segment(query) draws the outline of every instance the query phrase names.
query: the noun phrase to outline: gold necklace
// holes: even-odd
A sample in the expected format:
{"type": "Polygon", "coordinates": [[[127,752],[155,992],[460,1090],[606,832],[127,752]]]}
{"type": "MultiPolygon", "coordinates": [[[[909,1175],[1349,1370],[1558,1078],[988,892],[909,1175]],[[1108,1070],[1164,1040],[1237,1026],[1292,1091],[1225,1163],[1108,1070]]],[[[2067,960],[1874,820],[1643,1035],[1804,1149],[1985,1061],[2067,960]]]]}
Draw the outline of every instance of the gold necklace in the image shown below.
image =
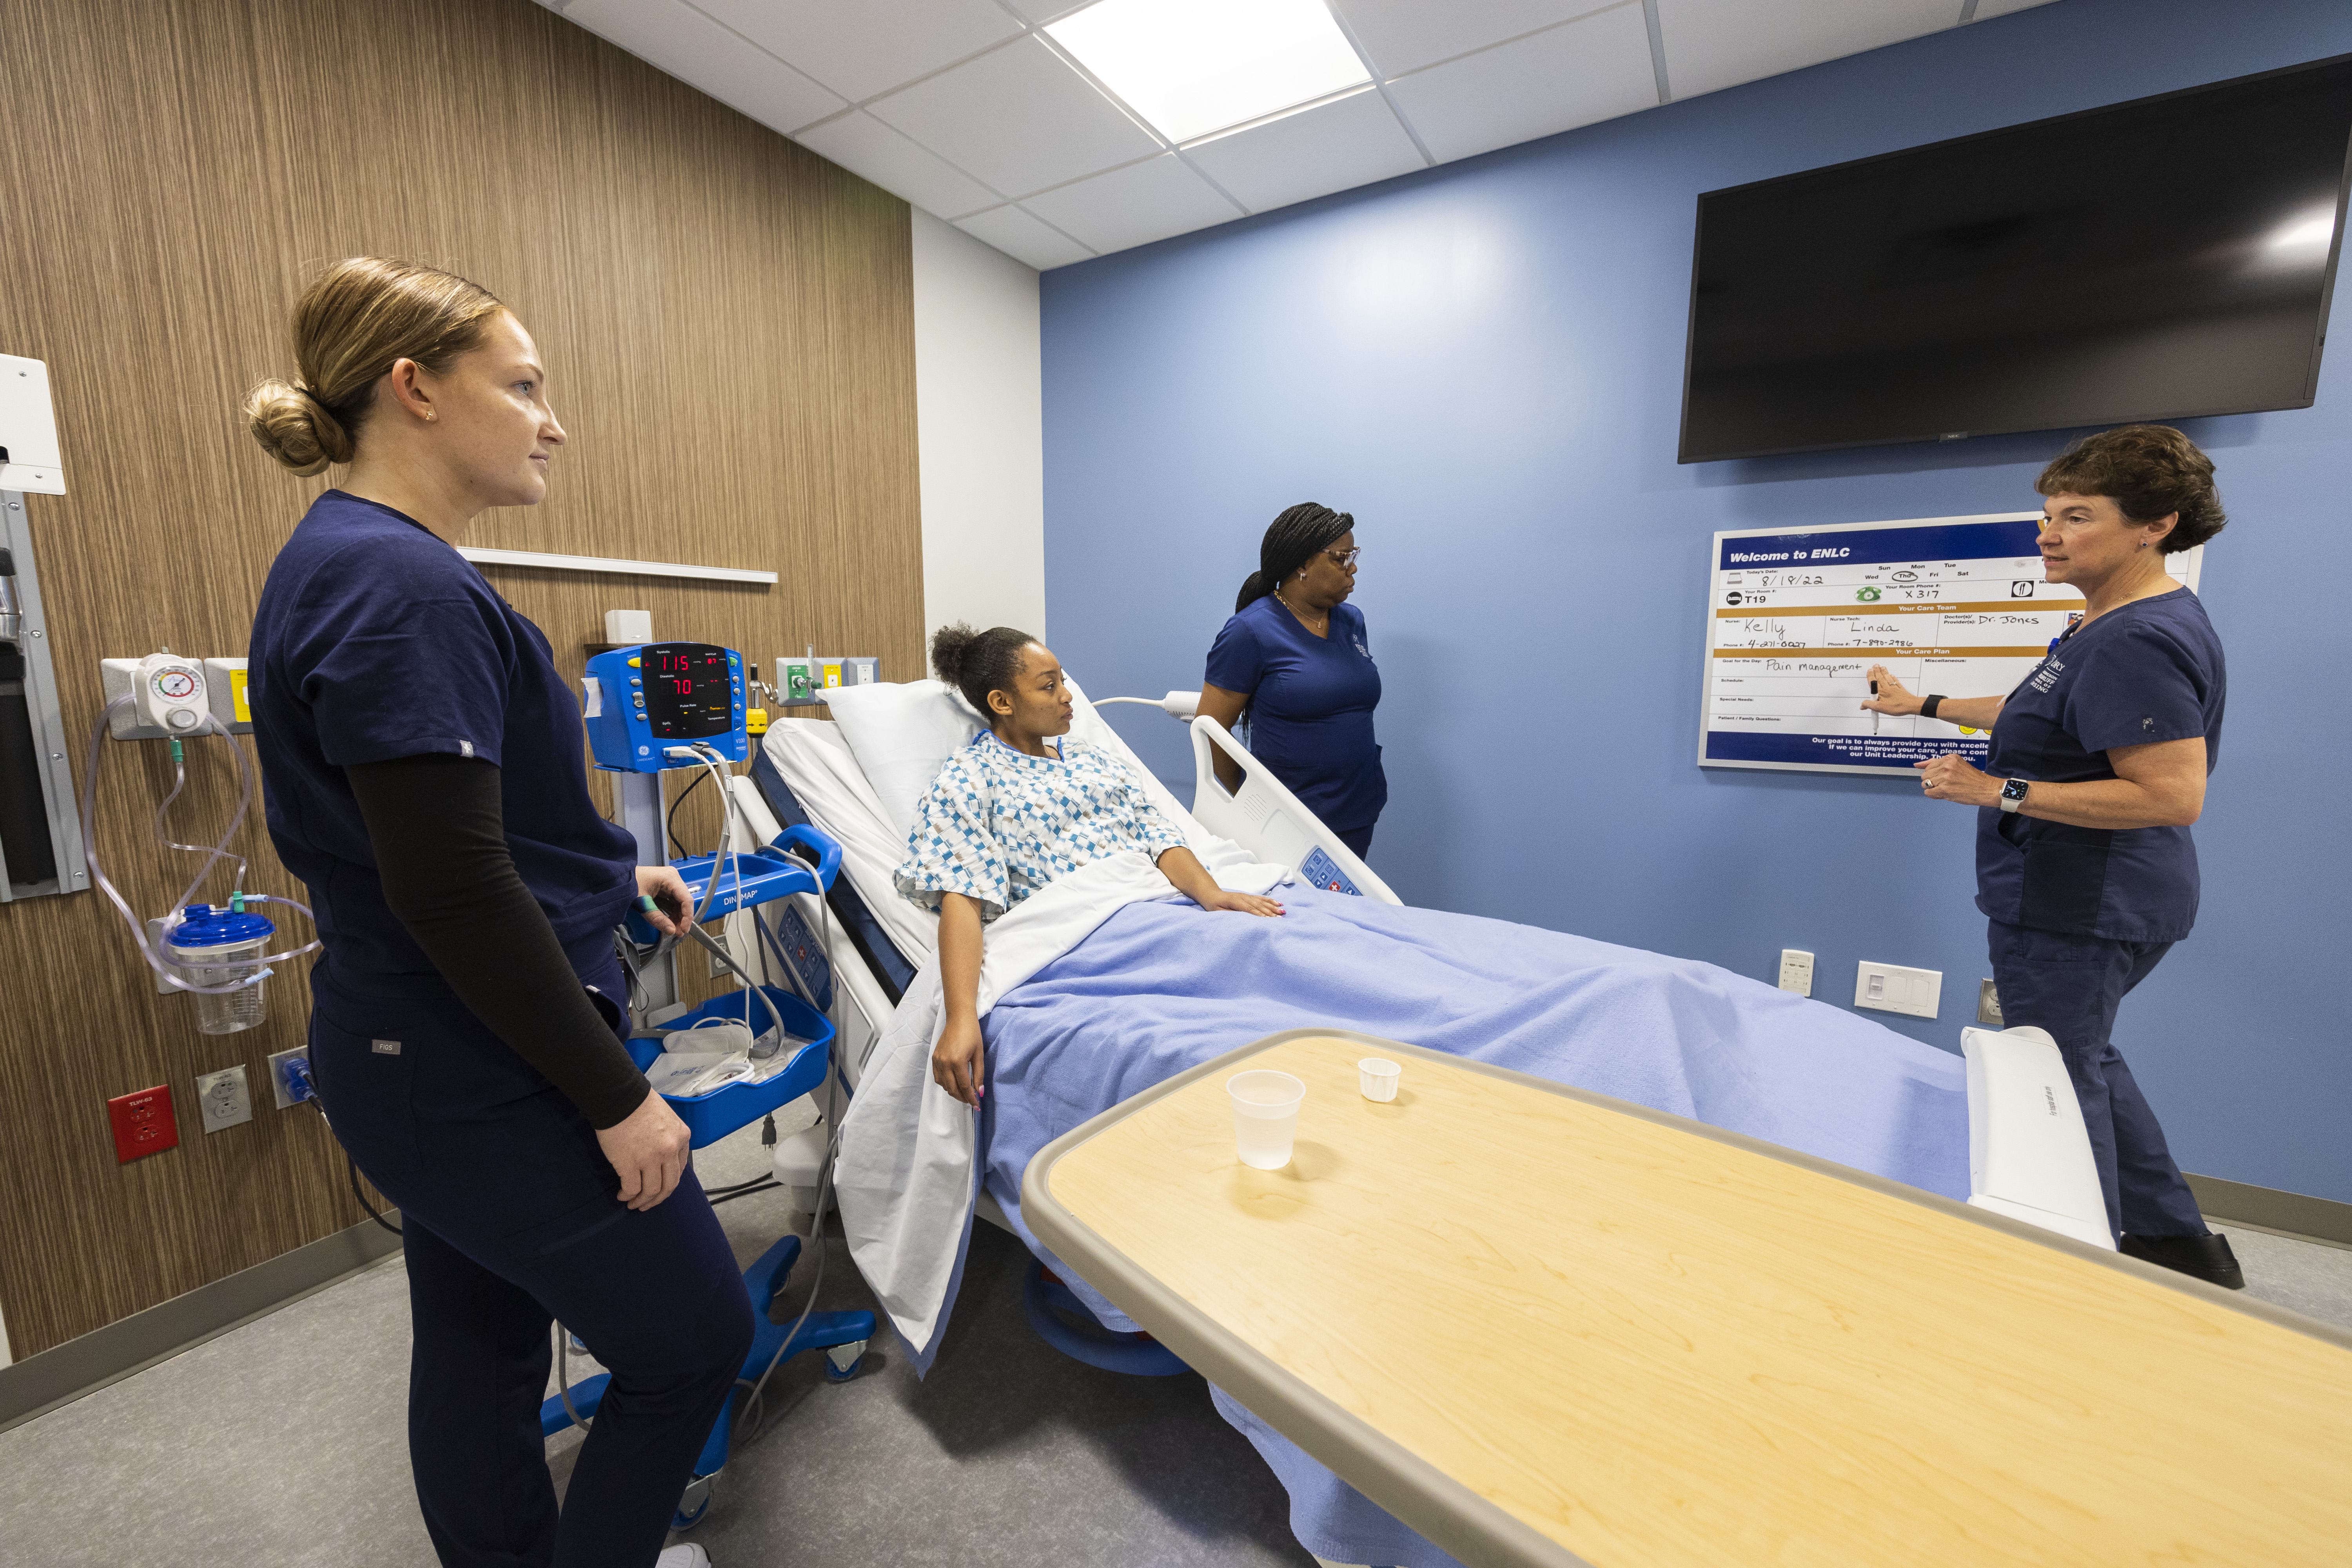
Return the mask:
{"type": "Polygon", "coordinates": [[[1275,595],[1285,607],[1318,637],[1328,637],[1328,610],[1325,612],[1319,627],[1307,622],[1307,617],[1296,606],[1292,606],[1278,587],[1275,592],[1275,595]]]}

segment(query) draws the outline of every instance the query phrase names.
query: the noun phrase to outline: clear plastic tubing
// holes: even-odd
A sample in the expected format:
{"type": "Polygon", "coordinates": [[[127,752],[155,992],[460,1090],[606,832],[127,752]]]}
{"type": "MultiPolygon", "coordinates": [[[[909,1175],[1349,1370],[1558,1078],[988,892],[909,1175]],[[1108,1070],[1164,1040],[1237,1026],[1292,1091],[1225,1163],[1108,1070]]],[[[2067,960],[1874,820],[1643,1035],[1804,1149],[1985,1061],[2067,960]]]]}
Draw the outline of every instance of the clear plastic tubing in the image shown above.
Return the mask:
{"type": "Polygon", "coordinates": [[[266,917],[199,904],[185,907],[182,921],[169,932],[169,948],[173,960],[196,986],[197,1026],[202,1034],[230,1034],[257,1026],[264,1021],[266,1003],[259,980],[263,952],[276,928],[266,917]]]}

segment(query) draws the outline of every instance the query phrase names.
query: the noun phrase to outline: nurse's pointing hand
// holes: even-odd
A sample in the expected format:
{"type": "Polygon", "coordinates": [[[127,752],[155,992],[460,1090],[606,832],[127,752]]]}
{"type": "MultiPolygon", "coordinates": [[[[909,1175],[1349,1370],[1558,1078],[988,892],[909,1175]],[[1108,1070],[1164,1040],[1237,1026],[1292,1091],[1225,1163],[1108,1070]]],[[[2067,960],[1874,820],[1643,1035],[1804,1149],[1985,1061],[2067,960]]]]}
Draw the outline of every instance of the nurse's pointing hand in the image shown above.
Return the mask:
{"type": "Polygon", "coordinates": [[[687,1167],[690,1145],[690,1131],[658,1094],[650,1090],[632,1115],[616,1124],[595,1132],[601,1148],[621,1180],[617,1197],[633,1210],[645,1211],[657,1205],[672,1194],[687,1167]]]}
{"type": "Polygon", "coordinates": [[[1865,674],[1874,695],[1859,705],[1863,710],[1898,716],[1915,715],[1921,710],[1922,700],[1909,691],[1882,663],[1871,666],[1865,674]]]}
{"type": "Polygon", "coordinates": [[[682,935],[694,925],[692,896],[685,881],[673,867],[638,867],[635,874],[640,895],[653,897],[657,907],[646,912],[647,921],[665,935],[682,935]]]}

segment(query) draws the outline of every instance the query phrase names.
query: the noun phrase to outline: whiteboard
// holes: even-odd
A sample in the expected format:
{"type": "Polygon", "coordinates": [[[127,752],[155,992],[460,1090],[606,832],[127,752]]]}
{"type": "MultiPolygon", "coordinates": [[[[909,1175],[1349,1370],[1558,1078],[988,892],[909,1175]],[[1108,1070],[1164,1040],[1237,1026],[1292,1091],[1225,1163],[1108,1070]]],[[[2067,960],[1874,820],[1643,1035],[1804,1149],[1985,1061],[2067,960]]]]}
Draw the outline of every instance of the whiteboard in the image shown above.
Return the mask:
{"type": "MultiPolygon", "coordinates": [[[[1919,760],[1955,752],[1981,766],[1990,747],[1989,733],[1924,717],[1896,718],[1863,711],[1869,667],[1882,663],[1915,694],[1969,697],[2007,694],[2032,671],[2084,608],[2078,590],[2045,582],[2037,541],[2041,513],[2029,511],[1718,532],[1714,535],[1705,642],[1699,762],[1700,765],[1908,776],[1919,760]]],[[[2167,571],[2194,592],[2202,561],[2202,546],[2166,557],[2167,571]]]]}

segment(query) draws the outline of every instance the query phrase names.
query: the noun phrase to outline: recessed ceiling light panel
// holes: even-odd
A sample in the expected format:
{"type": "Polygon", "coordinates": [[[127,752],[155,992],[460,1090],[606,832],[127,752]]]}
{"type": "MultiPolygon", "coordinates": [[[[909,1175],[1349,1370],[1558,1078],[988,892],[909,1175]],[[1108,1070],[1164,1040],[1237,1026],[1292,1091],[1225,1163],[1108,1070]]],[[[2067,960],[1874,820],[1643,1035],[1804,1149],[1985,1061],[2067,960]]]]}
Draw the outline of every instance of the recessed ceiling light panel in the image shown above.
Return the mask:
{"type": "Polygon", "coordinates": [[[1180,143],[1370,82],[1370,72],[1320,0],[1100,0],[1045,29],[1050,37],[1160,133],[1180,143]]]}

